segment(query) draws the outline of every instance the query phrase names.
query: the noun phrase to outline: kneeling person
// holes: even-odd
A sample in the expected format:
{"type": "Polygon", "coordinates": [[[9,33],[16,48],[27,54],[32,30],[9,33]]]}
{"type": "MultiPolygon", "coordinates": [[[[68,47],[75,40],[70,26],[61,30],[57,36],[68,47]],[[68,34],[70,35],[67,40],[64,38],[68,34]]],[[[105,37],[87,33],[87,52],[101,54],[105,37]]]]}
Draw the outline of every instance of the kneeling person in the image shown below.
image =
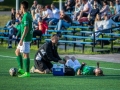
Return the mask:
{"type": "Polygon", "coordinates": [[[52,61],[62,63],[64,64],[64,60],[63,62],[62,60],[59,56],[57,50],[57,43],[59,39],[58,35],[56,34],[55,34],[51,37],[51,41],[49,41],[45,43],[40,47],[35,56],[34,60],[35,66],[31,68],[31,73],[35,73],[34,72],[42,74],[46,74],[51,72],[53,65],[51,62],[52,61]]]}

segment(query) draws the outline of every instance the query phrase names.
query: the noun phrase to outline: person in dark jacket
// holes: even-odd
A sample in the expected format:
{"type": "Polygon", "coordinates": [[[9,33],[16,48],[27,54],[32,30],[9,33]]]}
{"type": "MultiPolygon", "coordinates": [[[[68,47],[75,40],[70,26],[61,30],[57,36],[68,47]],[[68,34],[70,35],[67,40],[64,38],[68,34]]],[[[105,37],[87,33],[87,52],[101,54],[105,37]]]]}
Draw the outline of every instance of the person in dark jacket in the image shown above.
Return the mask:
{"type": "Polygon", "coordinates": [[[51,61],[58,62],[64,64],[65,63],[59,56],[57,50],[57,46],[56,46],[58,42],[59,38],[57,34],[55,34],[51,37],[51,41],[49,41],[43,44],[39,49],[35,55],[34,62],[35,65],[31,68],[31,73],[35,73],[34,72],[42,74],[47,74],[51,72],[53,65],[51,62],[51,61]]]}

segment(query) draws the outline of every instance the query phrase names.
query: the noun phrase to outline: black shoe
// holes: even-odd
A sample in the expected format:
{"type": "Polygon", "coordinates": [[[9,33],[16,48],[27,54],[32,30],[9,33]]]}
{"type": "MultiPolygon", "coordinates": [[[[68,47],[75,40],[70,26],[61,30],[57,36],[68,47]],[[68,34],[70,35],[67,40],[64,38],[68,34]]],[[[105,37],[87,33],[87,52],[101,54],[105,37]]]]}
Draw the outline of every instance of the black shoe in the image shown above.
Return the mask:
{"type": "Polygon", "coordinates": [[[12,48],[12,46],[8,46],[8,49],[12,48]]]}

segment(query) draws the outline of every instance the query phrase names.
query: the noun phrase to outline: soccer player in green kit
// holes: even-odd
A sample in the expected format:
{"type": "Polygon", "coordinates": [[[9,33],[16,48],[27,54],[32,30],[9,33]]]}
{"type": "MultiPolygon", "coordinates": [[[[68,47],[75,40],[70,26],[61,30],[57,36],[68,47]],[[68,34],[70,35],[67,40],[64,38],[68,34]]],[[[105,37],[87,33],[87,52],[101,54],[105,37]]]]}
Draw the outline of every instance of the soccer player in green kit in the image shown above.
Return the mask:
{"type": "Polygon", "coordinates": [[[17,76],[20,77],[30,77],[30,71],[29,73],[30,65],[30,60],[29,56],[30,50],[30,43],[32,40],[33,33],[32,22],[33,21],[32,18],[31,14],[28,12],[28,2],[26,1],[22,1],[20,7],[21,11],[23,14],[22,20],[21,23],[21,38],[19,43],[15,52],[16,54],[19,68],[18,73],[22,75],[17,76]],[[25,72],[23,69],[23,62],[24,60],[25,72]],[[22,61],[22,57],[21,53],[23,53],[23,59],[22,61]]]}
{"type": "Polygon", "coordinates": [[[83,62],[80,68],[77,73],[77,75],[92,75],[99,76],[103,76],[103,72],[99,67],[99,62],[97,62],[97,68],[92,67],[88,66],[84,63],[83,62]]]}

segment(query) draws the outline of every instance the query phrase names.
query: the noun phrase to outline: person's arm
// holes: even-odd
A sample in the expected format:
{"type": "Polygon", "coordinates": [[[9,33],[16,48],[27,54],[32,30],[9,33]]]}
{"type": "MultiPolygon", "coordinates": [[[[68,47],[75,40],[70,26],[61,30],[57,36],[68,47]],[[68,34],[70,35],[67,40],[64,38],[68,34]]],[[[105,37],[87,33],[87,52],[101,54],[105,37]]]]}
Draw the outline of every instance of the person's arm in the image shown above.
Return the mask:
{"type": "Polygon", "coordinates": [[[112,24],[116,26],[119,26],[118,23],[114,22],[111,18],[110,20],[111,24],[112,27],[112,24]]]}
{"type": "Polygon", "coordinates": [[[100,10],[100,13],[103,13],[110,7],[106,5],[105,7],[100,10]]]}
{"type": "Polygon", "coordinates": [[[24,19],[24,31],[21,37],[20,41],[20,45],[22,45],[22,43],[28,32],[29,28],[28,26],[29,24],[27,16],[25,16],[24,19]]]}
{"type": "Polygon", "coordinates": [[[48,42],[46,45],[46,51],[45,49],[47,57],[50,61],[58,62],[59,60],[59,59],[54,57],[53,55],[52,48],[52,44],[51,46],[48,42]]]}
{"type": "Polygon", "coordinates": [[[89,4],[87,4],[85,9],[82,10],[82,12],[88,12],[89,10],[89,4]]]}
{"type": "Polygon", "coordinates": [[[90,67],[86,66],[83,68],[83,70],[81,74],[83,75],[87,75],[89,73],[89,69],[88,68],[90,67]]]}

